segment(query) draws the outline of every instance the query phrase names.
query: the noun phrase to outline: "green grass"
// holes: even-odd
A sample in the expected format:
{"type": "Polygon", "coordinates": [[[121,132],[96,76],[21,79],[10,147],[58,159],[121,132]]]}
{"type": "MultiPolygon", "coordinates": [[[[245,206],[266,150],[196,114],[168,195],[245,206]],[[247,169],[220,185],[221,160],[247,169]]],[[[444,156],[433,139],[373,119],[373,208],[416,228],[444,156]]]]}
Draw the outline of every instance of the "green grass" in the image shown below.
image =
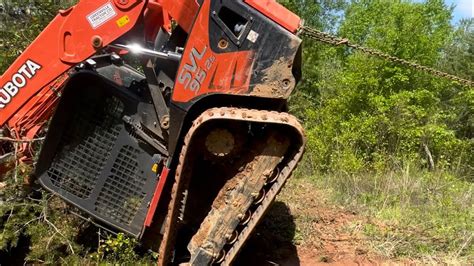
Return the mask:
{"type": "Polygon", "coordinates": [[[474,184],[446,171],[433,172],[408,167],[397,171],[388,171],[383,173],[335,174],[318,176],[312,178],[319,186],[329,189],[333,200],[366,216],[374,222],[365,225],[364,232],[370,239],[372,248],[377,252],[389,258],[403,258],[420,259],[425,261],[450,263],[454,261],[458,263],[474,261],[474,184]]]}

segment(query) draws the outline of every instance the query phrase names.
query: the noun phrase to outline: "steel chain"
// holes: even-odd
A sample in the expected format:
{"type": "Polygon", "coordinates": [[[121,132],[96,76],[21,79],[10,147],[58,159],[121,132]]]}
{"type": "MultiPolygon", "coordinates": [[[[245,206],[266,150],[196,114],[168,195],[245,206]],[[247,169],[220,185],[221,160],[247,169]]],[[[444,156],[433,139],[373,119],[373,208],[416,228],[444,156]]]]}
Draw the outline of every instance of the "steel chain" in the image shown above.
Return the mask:
{"type": "Polygon", "coordinates": [[[347,39],[338,37],[325,32],[320,31],[312,28],[307,27],[303,27],[301,33],[304,36],[306,36],[314,40],[329,44],[336,46],[344,45],[351,48],[358,50],[370,55],[376,56],[380,58],[414,68],[414,69],[421,70],[436,76],[449,79],[470,87],[474,87],[474,82],[436,69],[426,66],[393,56],[375,49],[370,48],[355,44],[351,42],[347,39]]]}

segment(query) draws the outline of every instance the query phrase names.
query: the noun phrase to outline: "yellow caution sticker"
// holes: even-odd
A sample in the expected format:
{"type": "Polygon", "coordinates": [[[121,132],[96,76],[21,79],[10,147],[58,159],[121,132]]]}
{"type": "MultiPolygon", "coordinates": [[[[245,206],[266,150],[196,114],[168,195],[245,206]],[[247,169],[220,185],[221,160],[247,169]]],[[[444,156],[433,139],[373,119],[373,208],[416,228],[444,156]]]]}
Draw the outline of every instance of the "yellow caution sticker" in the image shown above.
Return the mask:
{"type": "Polygon", "coordinates": [[[121,17],[121,18],[116,21],[117,25],[121,28],[126,25],[130,22],[130,18],[127,16],[129,15],[125,15],[121,17]]]}
{"type": "Polygon", "coordinates": [[[158,169],[158,164],[153,164],[152,169],[153,172],[156,173],[157,173],[158,169]]]}

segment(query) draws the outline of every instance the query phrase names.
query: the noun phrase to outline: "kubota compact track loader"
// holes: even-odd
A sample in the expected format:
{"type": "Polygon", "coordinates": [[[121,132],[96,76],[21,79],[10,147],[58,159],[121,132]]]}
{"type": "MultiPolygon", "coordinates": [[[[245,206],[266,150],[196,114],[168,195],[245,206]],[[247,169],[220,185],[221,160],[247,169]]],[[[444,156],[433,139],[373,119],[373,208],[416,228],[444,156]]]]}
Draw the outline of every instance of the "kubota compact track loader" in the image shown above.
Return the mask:
{"type": "MultiPolygon", "coordinates": [[[[48,132],[35,166],[34,177],[43,187],[59,196],[108,229],[127,233],[159,247],[159,265],[187,262],[193,265],[230,264],[301,158],[305,141],[302,127],[296,119],[287,113],[287,101],[300,77],[301,40],[297,35],[300,26],[300,19],[273,0],[82,0],[75,6],[61,12],[0,78],[0,123],[5,136],[23,141],[18,150],[23,160],[33,159],[29,140],[48,132]]],[[[1,159],[7,158],[10,150],[7,144],[0,144],[1,159]]]]}

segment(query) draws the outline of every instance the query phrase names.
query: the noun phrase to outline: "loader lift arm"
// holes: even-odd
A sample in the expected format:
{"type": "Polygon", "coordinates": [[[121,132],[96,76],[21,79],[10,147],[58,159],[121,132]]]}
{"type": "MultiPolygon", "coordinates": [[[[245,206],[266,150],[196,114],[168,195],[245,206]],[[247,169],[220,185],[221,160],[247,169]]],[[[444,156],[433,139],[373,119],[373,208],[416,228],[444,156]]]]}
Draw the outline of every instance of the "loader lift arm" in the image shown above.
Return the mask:
{"type": "MultiPolygon", "coordinates": [[[[132,29],[142,14],[146,1],[126,1],[127,5],[119,4],[124,1],[104,1],[82,0],[76,5],[66,10],[61,11],[32,43],[5,72],[1,77],[0,86],[0,126],[7,124],[14,130],[18,131],[26,128],[19,128],[18,122],[22,119],[20,110],[36,96],[46,93],[53,88],[59,88],[54,82],[64,73],[77,64],[85,60],[94,54],[100,49],[106,46],[132,29]]],[[[50,109],[48,105],[44,109],[50,109]]]]}

